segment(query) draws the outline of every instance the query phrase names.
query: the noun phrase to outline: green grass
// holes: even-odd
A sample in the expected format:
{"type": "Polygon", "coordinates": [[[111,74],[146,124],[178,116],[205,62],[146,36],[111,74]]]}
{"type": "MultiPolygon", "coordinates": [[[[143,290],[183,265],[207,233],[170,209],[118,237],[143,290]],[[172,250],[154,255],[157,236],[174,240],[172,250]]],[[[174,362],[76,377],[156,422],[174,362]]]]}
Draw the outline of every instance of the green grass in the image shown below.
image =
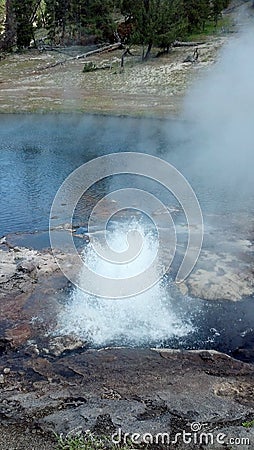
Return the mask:
{"type": "Polygon", "coordinates": [[[222,32],[228,32],[233,29],[232,28],[233,24],[231,17],[222,17],[218,22],[217,27],[213,21],[207,22],[204,28],[204,30],[198,30],[192,33],[187,38],[191,41],[195,41],[206,40],[208,36],[219,34],[222,32]]]}
{"type": "Polygon", "coordinates": [[[92,433],[88,432],[84,435],[77,431],[76,429],[69,433],[65,437],[63,434],[59,435],[55,434],[56,439],[57,441],[56,450],[90,450],[103,449],[103,443],[102,439],[95,437],[92,433]]]}
{"type": "Polygon", "coordinates": [[[250,428],[254,427],[254,420],[250,421],[244,422],[243,421],[242,426],[246,428],[250,428]]]}

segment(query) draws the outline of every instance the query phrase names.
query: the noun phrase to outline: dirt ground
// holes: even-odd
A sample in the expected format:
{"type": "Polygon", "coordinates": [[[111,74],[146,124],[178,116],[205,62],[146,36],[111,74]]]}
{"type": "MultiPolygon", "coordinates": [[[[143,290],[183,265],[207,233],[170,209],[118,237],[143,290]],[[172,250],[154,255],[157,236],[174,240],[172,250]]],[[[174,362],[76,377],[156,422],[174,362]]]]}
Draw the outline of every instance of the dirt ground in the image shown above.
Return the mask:
{"type": "MultiPolygon", "coordinates": [[[[252,10],[252,1],[233,0],[229,8],[224,14],[220,25],[209,35],[192,37],[205,43],[197,46],[199,50],[199,58],[196,63],[184,62],[187,57],[193,55],[194,47],[173,48],[169,54],[156,58],[158,50],[154,49],[153,54],[150,60],[142,63],[141,58],[142,49],[137,47],[131,49],[133,56],[126,57],[124,72],[120,67],[122,50],[102,54],[84,59],[71,58],[67,48],[60,51],[43,51],[31,50],[21,54],[13,54],[1,59],[0,54],[0,113],[18,113],[75,112],[99,114],[162,117],[179,115],[182,110],[183,100],[186,92],[194,81],[213,65],[220,56],[219,50],[223,44],[229,40],[238,29],[238,24],[246,21],[252,10]],[[90,61],[97,66],[106,66],[110,68],[93,72],[83,73],[84,64],[90,61]],[[61,63],[54,67],[55,63],[61,63]]],[[[77,54],[83,51],[77,49],[77,54]]]]}
{"type": "Polygon", "coordinates": [[[120,69],[122,50],[90,57],[89,59],[72,59],[64,54],[53,51],[40,52],[36,50],[32,50],[23,54],[13,54],[0,61],[0,113],[41,112],[82,112],[139,116],[160,116],[177,115],[181,110],[182,102],[187,89],[202,71],[214,63],[218,55],[218,50],[229,37],[229,35],[211,37],[205,44],[198,46],[200,55],[198,63],[183,63],[187,56],[193,54],[193,48],[175,48],[167,55],[158,58],[152,57],[148,62],[142,63],[140,55],[141,49],[136,47],[132,51],[134,56],[129,56],[126,60],[124,71],[120,69]],[[93,72],[83,73],[84,64],[89,61],[101,66],[110,66],[110,68],[93,72]],[[54,67],[50,67],[60,60],[64,63],[54,67]]]}

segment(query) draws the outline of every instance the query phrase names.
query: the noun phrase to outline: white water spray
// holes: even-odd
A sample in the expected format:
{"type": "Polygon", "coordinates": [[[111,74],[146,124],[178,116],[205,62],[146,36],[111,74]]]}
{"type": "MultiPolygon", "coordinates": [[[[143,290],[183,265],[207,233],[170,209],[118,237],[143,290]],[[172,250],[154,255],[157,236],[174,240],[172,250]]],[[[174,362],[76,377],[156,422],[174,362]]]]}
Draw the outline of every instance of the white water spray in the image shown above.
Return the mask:
{"type": "MultiPolygon", "coordinates": [[[[179,338],[186,335],[192,331],[192,327],[177,316],[172,310],[169,289],[162,280],[147,291],[139,295],[124,299],[105,299],[92,296],[77,288],[73,291],[70,299],[59,318],[57,333],[68,335],[75,335],[88,342],[93,346],[122,345],[133,345],[137,346],[148,345],[160,345],[166,340],[175,337],[179,338]]],[[[127,264],[121,265],[112,264],[97,258],[94,253],[92,246],[88,245],[84,252],[87,265],[96,272],[108,277],[121,278],[128,278],[140,271],[144,271],[154,258],[157,248],[157,242],[154,233],[146,229],[144,224],[135,222],[134,226],[143,238],[143,247],[138,257],[133,261],[127,264]]],[[[112,248],[119,252],[124,250],[126,246],[126,236],[134,224],[117,224],[109,234],[108,239],[112,248]]],[[[80,283],[85,285],[86,281],[81,271],[80,278],[80,283]]],[[[101,288],[103,294],[103,286],[101,288]]]]}

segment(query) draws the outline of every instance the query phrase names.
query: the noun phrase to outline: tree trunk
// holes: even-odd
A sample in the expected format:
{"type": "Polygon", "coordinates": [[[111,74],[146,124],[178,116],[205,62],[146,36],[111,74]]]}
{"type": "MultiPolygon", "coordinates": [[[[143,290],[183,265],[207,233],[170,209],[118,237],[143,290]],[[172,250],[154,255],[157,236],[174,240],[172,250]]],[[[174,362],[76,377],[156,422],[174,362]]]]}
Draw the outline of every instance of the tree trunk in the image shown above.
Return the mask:
{"type": "Polygon", "coordinates": [[[6,13],[5,28],[4,32],[3,39],[0,45],[2,49],[2,50],[6,51],[9,50],[15,45],[16,41],[16,20],[14,12],[13,1],[14,0],[6,0],[6,13]]]}
{"type": "Polygon", "coordinates": [[[149,58],[151,51],[153,43],[152,45],[151,41],[148,45],[146,53],[143,59],[146,60],[149,58]]]}
{"type": "Polygon", "coordinates": [[[124,67],[124,58],[128,55],[133,56],[131,52],[130,51],[129,47],[127,47],[127,48],[123,53],[121,57],[121,66],[120,66],[122,70],[124,67]]]}

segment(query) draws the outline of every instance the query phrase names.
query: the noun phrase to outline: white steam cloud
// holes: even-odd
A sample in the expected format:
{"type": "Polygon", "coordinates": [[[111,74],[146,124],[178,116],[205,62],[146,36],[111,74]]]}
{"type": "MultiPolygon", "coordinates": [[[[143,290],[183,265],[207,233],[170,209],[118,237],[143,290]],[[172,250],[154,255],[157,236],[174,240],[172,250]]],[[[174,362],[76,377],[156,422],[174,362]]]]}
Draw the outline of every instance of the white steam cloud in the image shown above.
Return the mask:
{"type": "Polygon", "coordinates": [[[194,172],[193,177],[197,176],[202,178],[208,190],[226,193],[227,198],[239,208],[245,203],[250,206],[254,206],[254,198],[253,194],[254,184],[253,170],[254,166],[254,59],[253,55],[254,29],[248,29],[248,31],[242,31],[238,34],[223,47],[217,64],[211,68],[207,75],[196,83],[186,99],[184,117],[193,122],[194,141],[192,143],[191,159],[194,172]]]}

